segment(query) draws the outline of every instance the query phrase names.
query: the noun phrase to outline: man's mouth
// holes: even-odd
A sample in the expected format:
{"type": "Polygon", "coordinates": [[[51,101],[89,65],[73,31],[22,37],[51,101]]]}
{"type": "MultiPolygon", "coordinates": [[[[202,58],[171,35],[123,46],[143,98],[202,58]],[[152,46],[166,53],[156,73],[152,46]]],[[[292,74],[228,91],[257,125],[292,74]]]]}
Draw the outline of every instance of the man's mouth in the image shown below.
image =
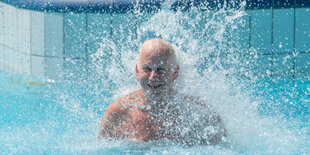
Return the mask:
{"type": "Polygon", "coordinates": [[[153,85],[147,84],[149,88],[153,89],[157,89],[161,87],[162,85],[163,87],[163,84],[155,85],[153,85]]]}

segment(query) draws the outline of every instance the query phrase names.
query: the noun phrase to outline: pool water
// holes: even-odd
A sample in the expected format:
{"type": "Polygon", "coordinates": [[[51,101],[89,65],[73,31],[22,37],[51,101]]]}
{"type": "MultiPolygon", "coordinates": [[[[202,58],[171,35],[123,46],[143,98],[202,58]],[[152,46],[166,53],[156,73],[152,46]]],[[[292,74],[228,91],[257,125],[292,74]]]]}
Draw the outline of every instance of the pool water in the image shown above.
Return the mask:
{"type": "MultiPolygon", "coordinates": [[[[83,81],[77,82],[67,81],[59,82],[1,71],[0,74],[0,129],[1,133],[0,152],[7,154],[16,153],[20,154],[37,153],[55,153],[100,154],[105,153],[109,154],[122,153],[149,153],[172,154],[177,152],[181,154],[192,153],[190,154],[219,153],[223,154],[254,153],[291,153],[296,154],[309,153],[310,127],[309,121],[310,117],[309,108],[310,97],[308,93],[310,88],[310,81],[298,81],[287,83],[276,83],[267,80],[258,82],[257,86],[253,89],[255,93],[250,94],[252,99],[258,99],[260,100],[256,110],[259,111],[259,117],[255,117],[260,124],[269,124],[268,119],[273,119],[279,124],[272,124],[277,127],[264,133],[268,135],[254,135],[250,132],[244,133],[250,141],[242,144],[240,142],[232,140],[232,144],[228,145],[210,146],[202,146],[188,147],[170,142],[150,142],[142,144],[136,144],[126,141],[105,140],[99,143],[96,139],[100,120],[106,107],[112,100],[112,95],[107,92],[103,92],[99,95],[95,93],[91,84],[86,85],[83,81]],[[270,139],[261,139],[260,137],[268,136],[273,137],[279,134],[273,132],[283,132],[279,135],[286,134],[283,138],[289,138],[292,142],[286,142],[287,148],[283,147],[282,144],[278,144],[276,140],[270,143],[270,139]]],[[[258,126],[260,131],[266,127],[258,126]]]]}
{"type": "MultiPolygon", "coordinates": [[[[127,27],[136,28],[135,32],[128,31],[122,23],[115,27],[121,33],[115,32],[113,37],[102,37],[98,43],[99,47],[89,52],[85,62],[72,59],[61,59],[64,69],[60,73],[58,81],[32,76],[16,74],[0,70],[0,153],[5,154],[118,154],[122,153],[153,154],[310,154],[310,86],[309,75],[306,70],[309,64],[306,58],[302,53],[282,55],[277,55],[271,50],[266,53],[255,46],[249,48],[250,41],[247,24],[249,16],[253,16],[252,31],[252,37],[253,45],[270,47],[266,34],[265,25],[271,24],[264,20],[263,14],[268,14],[272,10],[244,10],[245,3],[241,3],[240,9],[223,9],[201,12],[194,8],[188,12],[174,11],[165,8],[154,14],[137,14],[143,21],[127,27]],[[208,101],[219,113],[228,133],[227,142],[214,146],[200,146],[188,147],[168,141],[153,141],[141,144],[126,140],[117,141],[106,139],[101,142],[97,141],[98,131],[100,120],[107,106],[118,97],[139,88],[135,75],[135,66],[138,56],[138,50],[144,39],[159,37],[172,43],[175,48],[180,69],[179,75],[175,83],[176,87],[180,92],[198,96],[208,101]],[[296,62],[296,76],[292,71],[293,58],[296,62]],[[256,41],[254,36],[261,36],[256,41]]],[[[124,16],[130,24],[132,14],[117,14],[112,19],[121,20],[124,16]]],[[[166,1],[164,5],[169,6],[173,1],[166,1]]],[[[76,47],[83,50],[78,41],[76,47]]],[[[80,40],[79,36],[71,36],[80,40]]],[[[278,31],[286,31],[285,28],[278,31]]]]}

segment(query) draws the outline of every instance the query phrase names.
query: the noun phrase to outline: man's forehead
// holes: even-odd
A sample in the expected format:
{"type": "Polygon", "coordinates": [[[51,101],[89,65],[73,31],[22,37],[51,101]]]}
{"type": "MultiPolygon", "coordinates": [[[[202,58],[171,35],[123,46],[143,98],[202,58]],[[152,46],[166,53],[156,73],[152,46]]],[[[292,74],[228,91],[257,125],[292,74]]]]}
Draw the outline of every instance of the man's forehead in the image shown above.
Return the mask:
{"type": "Polygon", "coordinates": [[[169,58],[170,56],[170,54],[165,51],[149,51],[145,52],[141,52],[140,57],[140,59],[155,59],[164,60],[169,58]]]}
{"type": "Polygon", "coordinates": [[[142,45],[142,46],[140,50],[139,62],[141,66],[142,65],[146,63],[157,64],[170,64],[174,62],[175,60],[175,56],[174,51],[170,44],[170,43],[167,42],[161,39],[152,39],[147,41],[142,45]]]}
{"type": "Polygon", "coordinates": [[[142,68],[148,68],[146,67],[157,68],[163,68],[167,66],[163,64],[153,64],[145,63],[147,64],[142,64],[142,68]]]}

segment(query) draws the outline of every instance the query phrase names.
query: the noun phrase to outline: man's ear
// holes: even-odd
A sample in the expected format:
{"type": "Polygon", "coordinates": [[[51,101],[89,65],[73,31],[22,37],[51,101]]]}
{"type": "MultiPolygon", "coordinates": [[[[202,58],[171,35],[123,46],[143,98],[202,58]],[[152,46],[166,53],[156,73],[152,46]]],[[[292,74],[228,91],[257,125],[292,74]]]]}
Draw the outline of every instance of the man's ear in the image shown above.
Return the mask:
{"type": "Polygon", "coordinates": [[[139,75],[138,64],[136,64],[136,78],[139,82],[139,75]]]}
{"type": "Polygon", "coordinates": [[[179,69],[179,65],[177,65],[175,69],[174,75],[173,79],[176,80],[178,76],[179,69]]]}

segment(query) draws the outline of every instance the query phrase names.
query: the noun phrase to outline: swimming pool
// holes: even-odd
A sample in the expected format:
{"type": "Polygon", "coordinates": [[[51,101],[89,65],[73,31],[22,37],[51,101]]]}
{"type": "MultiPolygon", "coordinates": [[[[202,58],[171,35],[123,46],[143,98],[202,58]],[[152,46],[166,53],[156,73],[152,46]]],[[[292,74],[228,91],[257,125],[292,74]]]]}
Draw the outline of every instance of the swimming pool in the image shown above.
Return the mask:
{"type": "MultiPolygon", "coordinates": [[[[95,14],[71,11],[65,12],[33,12],[1,3],[1,9],[11,13],[9,26],[3,24],[6,38],[0,38],[2,43],[0,80],[0,115],[1,133],[0,152],[7,154],[16,153],[20,154],[37,153],[60,154],[64,153],[89,154],[146,153],[155,154],[207,154],[280,154],[284,153],[295,154],[308,154],[310,149],[309,120],[310,85],[309,72],[309,28],[307,30],[309,9],[305,5],[291,9],[292,5],[299,6],[296,2],[288,1],[283,8],[275,7],[276,1],[262,5],[264,9],[254,5],[249,10],[248,5],[238,4],[237,10],[200,10],[196,5],[192,10],[183,3],[176,5],[175,1],[168,1],[161,5],[162,9],[148,14],[121,14],[112,12],[95,14]],[[230,134],[230,145],[188,147],[170,142],[150,142],[143,144],[135,144],[125,141],[106,141],[100,142],[96,140],[100,120],[105,109],[115,98],[137,88],[133,69],[137,59],[137,50],[143,39],[158,36],[175,43],[182,72],[179,82],[184,82],[183,91],[206,97],[216,106],[230,134]],[[29,19],[30,16],[30,22],[26,20],[15,24],[20,19],[29,19]],[[89,38],[83,35],[86,27],[89,38]],[[172,8],[185,9],[182,11],[177,11],[172,8]],[[24,41],[29,44],[18,44],[24,41]]],[[[0,19],[9,19],[4,11],[0,19]]]]}
{"type": "MultiPolygon", "coordinates": [[[[246,128],[238,138],[244,138],[245,135],[247,140],[243,142],[237,140],[234,145],[227,147],[197,146],[192,148],[174,144],[166,145],[160,143],[152,142],[144,144],[134,144],[123,141],[104,141],[100,143],[96,140],[99,122],[104,110],[112,100],[112,96],[107,92],[102,92],[98,97],[98,91],[94,87],[100,83],[93,84],[81,82],[75,83],[68,81],[60,83],[41,80],[41,83],[30,82],[40,80],[36,77],[28,77],[1,71],[0,95],[1,109],[0,113],[1,121],[1,135],[0,152],[5,154],[16,153],[21,154],[36,153],[56,153],[99,154],[104,153],[108,154],[123,153],[151,153],[170,154],[179,153],[183,154],[188,153],[222,153],[226,154],[251,153],[289,153],[296,154],[309,153],[310,126],[309,125],[309,105],[310,97],[308,93],[310,88],[310,81],[291,83],[269,83],[263,82],[261,86],[257,85],[254,89],[251,99],[258,103],[257,107],[258,115],[254,115],[246,104],[253,104],[253,101],[247,101],[244,103],[239,99],[237,99],[240,105],[232,105],[241,108],[244,106],[249,110],[246,117],[236,115],[227,117],[240,119],[248,124],[254,120],[257,124],[254,126],[249,126],[242,123],[240,125],[246,128]],[[255,135],[255,133],[265,134],[267,135],[255,135]]],[[[230,105],[231,111],[240,113],[240,111],[235,109],[230,105]]],[[[232,119],[234,123],[239,122],[232,119]]],[[[227,95],[222,97],[229,98],[227,95]]],[[[242,99],[249,99],[244,97],[242,99]]]]}

